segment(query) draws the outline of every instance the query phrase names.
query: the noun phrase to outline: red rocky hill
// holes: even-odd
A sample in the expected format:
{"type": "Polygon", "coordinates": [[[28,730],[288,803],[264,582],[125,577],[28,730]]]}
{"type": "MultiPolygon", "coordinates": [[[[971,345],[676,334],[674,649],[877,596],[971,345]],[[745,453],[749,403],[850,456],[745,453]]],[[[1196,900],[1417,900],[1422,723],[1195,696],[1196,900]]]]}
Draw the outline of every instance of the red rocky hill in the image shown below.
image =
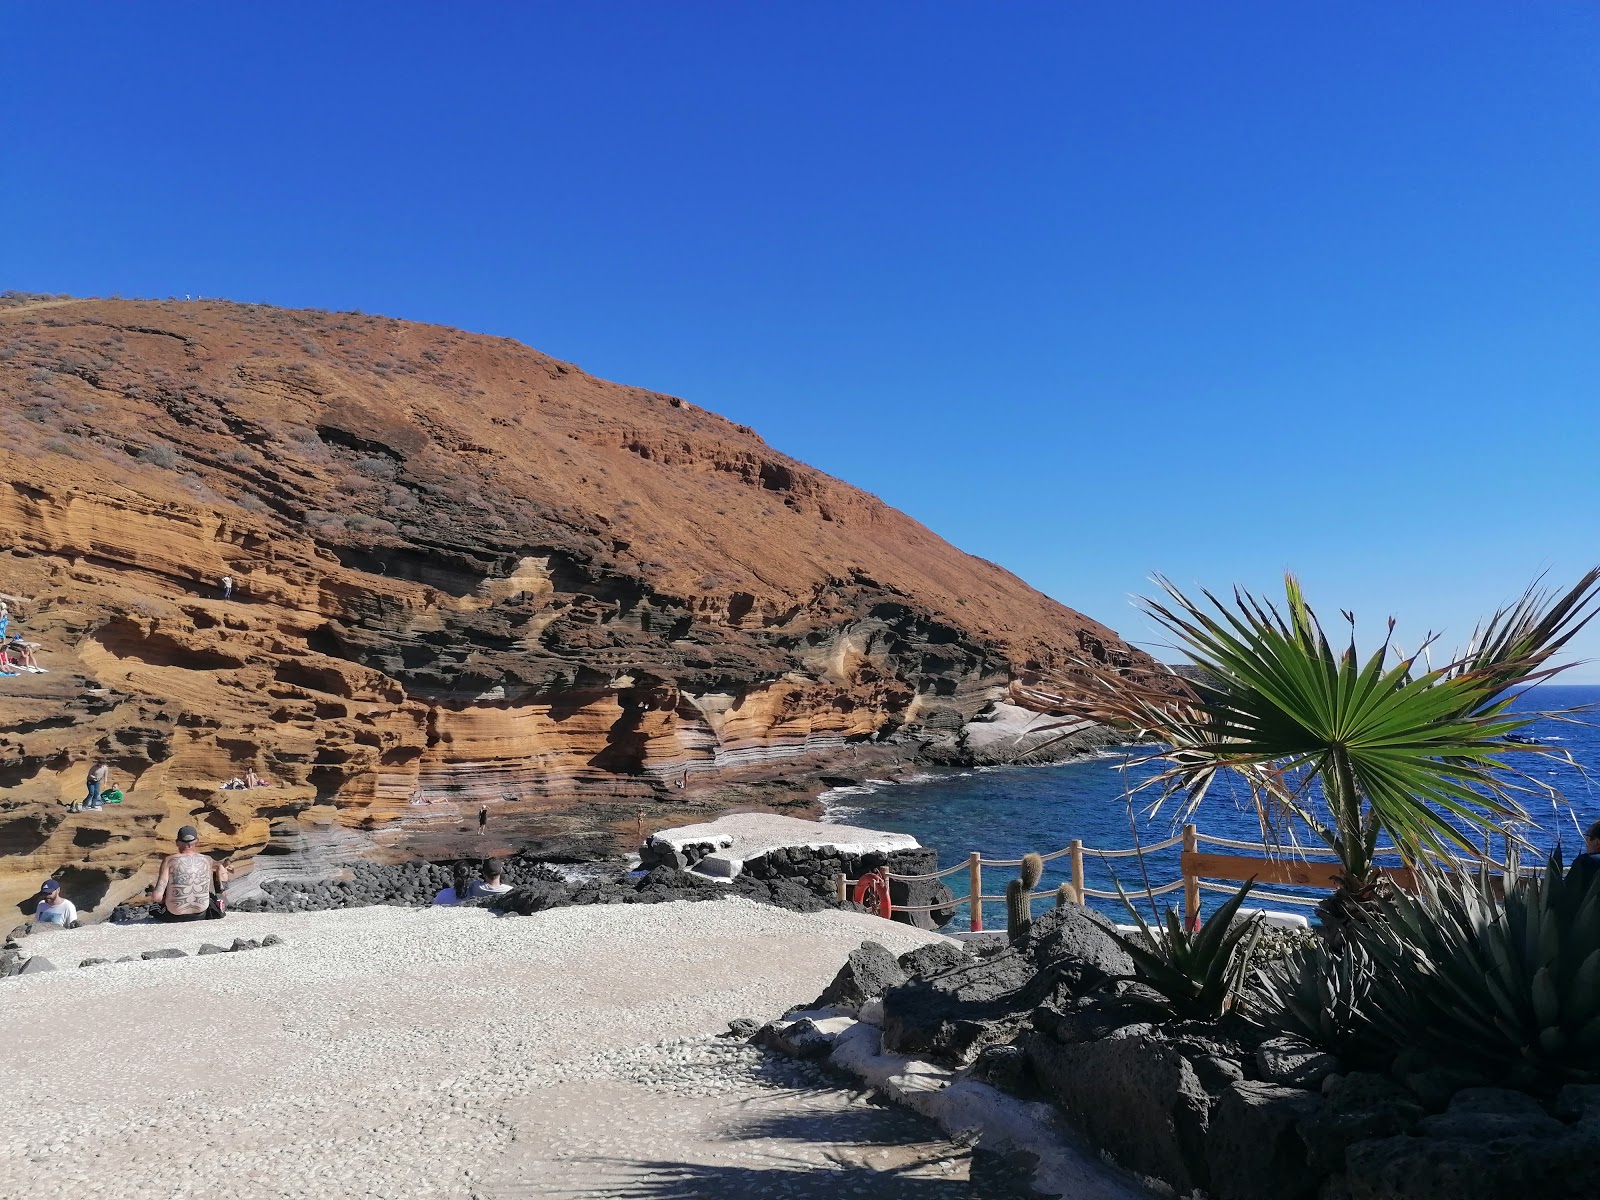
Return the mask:
{"type": "Polygon", "coordinates": [[[1056,672],[1074,655],[1142,662],[1110,630],[1047,598],[997,566],[961,552],[877,499],[771,449],[753,432],[677,398],[606,382],[513,341],[384,318],[216,302],[73,301],[15,297],[0,303],[0,392],[12,417],[0,449],[0,588],[50,673],[0,679],[0,901],[10,904],[67,863],[69,891],[89,905],[123,897],[149,881],[151,857],[183,822],[202,826],[209,846],[302,870],[361,854],[459,849],[481,803],[491,806],[490,837],[469,845],[569,844],[727,803],[810,795],[817,771],[867,769],[924,756],[960,758],[962,725],[1013,687],[1056,672]],[[69,814],[92,758],[108,756],[128,801],[98,813],[69,814]],[[274,782],[254,792],[217,789],[250,767],[274,782]],[[217,591],[224,574],[238,581],[231,602],[217,591]]]}

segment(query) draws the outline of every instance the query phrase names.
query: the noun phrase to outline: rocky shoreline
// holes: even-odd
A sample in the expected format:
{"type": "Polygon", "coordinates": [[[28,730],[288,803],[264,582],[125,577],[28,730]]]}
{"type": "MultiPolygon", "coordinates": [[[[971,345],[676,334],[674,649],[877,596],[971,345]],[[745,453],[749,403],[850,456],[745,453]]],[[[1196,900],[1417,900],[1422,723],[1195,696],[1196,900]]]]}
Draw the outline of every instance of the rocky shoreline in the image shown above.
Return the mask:
{"type": "MultiPolygon", "coordinates": [[[[504,859],[504,880],[513,890],[500,896],[476,898],[462,903],[525,915],[551,908],[597,904],[663,903],[677,900],[702,901],[735,896],[806,914],[832,908],[862,912],[859,905],[837,899],[836,880],[841,873],[852,878],[881,866],[894,873],[921,874],[937,869],[937,852],[923,848],[855,855],[787,846],[746,862],[737,878],[724,882],[672,865],[657,865],[646,870],[631,870],[621,863],[596,863],[565,869],[533,856],[514,855],[504,859]]],[[[235,912],[307,912],[375,905],[429,907],[440,890],[450,886],[457,860],[387,864],[360,861],[350,865],[339,877],[315,881],[268,881],[257,894],[232,903],[235,912]]],[[[949,891],[936,883],[897,884],[893,888],[899,903],[928,904],[950,899],[949,891]]],[[[119,905],[110,918],[115,921],[143,919],[147,905],[119,905]]],[[[912,923],[933,929],[953,916],[953,901],[949,910],[912,923]]]]}
{"type": "MultiPolygon", "coordinates": [[[[819,997],[749,1035],[758,1044],[795,1057],[824,1063],[879,1086],[896,1099],[947,1123],[979,1116],[1013,1130],[1030,1122],[1028,1106],[1047,1105],[1092,1146],[1137,1177],[1180,1195],[1203,1193],[1221,1200],[1500,1200],[1532,1185],[1567,1193],[1590,1191],[1600,1180],[1600,1086],[1570,1084],[1547,1096],[1510,1090],[1408,1050],[1384,1073],[1347,1069],[1339,1059],[1289,1038],[1276,1037],[1236,1016],[1213,1022],[1163,1020],[1157,996],[1130,980],[1134,965],[1098,913],[1071,904],[1045,915],[1016,946],[997,938],[955,946],[935,944],[897,956],[870,942],[862,944],[819,997]]],[[[1049,1158],[1049,1138],[1037,1136],[1033,1156],[1049,1158]]],[[[1043,1169],[1034,1186],[1057,1192],[1043,1169]]]]}

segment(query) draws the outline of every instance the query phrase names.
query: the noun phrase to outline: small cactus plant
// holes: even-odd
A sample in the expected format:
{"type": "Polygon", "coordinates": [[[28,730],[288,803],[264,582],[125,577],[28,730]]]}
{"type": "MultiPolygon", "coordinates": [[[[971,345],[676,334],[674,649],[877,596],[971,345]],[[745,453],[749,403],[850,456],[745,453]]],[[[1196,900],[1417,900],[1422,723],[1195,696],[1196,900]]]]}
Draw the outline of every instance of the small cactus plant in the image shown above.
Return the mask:
{"type": "Polygon", "coordinates": [[[1042,878],[1044,867],[1043,858],[1036,853],[1030,853],[1023,856],[1021,863],[1020,876],[1026,892],[1032,892],[1038,885],[1042,878]]]}
{"type": "Polygon", "coordinates": [[[1007,931],[1009,940],[1015,944],[1025,938],[1031,926],[1031,905],[1030,894],[1040,881],[1043,873],[1043,860],[1039,854],[1032,853],[1022,856],[1020,877],[1008,884],[1006,893],[1007,913],[1007,931]]]}
{"type": "Polygon", "coordinates": [[[1076,902],[1076,895],[1071,882],[1063,882],[1057,889],[1055,895],[1055,908],[1060,909],[1076,902]]]}

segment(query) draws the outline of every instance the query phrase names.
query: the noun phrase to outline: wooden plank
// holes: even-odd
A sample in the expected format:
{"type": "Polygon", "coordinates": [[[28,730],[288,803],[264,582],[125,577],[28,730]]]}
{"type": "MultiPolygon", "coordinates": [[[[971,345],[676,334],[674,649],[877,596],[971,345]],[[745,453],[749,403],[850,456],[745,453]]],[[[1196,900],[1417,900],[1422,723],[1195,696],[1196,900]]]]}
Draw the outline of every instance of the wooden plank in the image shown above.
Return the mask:
{"type": "MultiPolygon", "coordinates": [[[[1191,929],[1196,928],[1200,919],[1200,900],[1198,882],[1198,874],[1186,866],[1182,866],[1180,873],[1184,882],[1183,914],[1186,928],[1191,929]]],[[[1186,859],[1198,853],[1197,826],[1187,823],[1182,830],[1182,844],[1181,859],[1186,859]]]]}
{"type": "MultiPolygon", "coordinates": [[[[1288,885],[1333,890],[1337,885],[1336,877],[1341,869],[1337,862],[1311,862],[1292,860],[1275,860],[1258,857],[1185,852],[1181,856],[1181,873],[1187,878],[1198,877],[1242,882],[1253,877],[1259,885],[1288,885]]],[[[1416,881],[1411,869],[1403,867],[1384,867],[1381,872],[1405,890],[1416,891],[1416,881]]]]}
{"type": "Polygon", "coordinates": [[[1264,858],[1185,851],[1181,856],[1181,873],[1186,877],[1243,881],[1254,877],[1260,885],[1282,884],[1329,889],[1335,887],[1334,876],[1340,871],[1337,863],[1273,860],[1264,858]]]}

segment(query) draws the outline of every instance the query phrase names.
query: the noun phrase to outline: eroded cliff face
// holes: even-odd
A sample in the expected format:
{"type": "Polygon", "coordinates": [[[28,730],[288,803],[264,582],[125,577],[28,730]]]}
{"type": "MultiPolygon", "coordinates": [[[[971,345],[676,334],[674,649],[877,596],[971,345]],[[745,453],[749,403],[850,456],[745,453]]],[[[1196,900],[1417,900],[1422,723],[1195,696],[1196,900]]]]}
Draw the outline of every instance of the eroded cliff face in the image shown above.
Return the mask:
{"type": "Polygon", "coordinates": [[[67,892],[88,908],[142,889],[179,824],[193,823],[245,868],[304,871],[362,854],[452,853],[530,844],[607,846],[636,826],[752,797],[736,787],[915,758],[926,747],[957,755],[963,722],[1084,655],[1134,666],[1144,662],[1108,629],[1053,602],[994,565],[961,553],[877,499],[771,450],[751,431],[674,398],[600,381],[512,341],[382,318],[229,304],[17,299],[0,303],[0,390],[13,417],[0,451],[0,589],[50,674],[0,679],[0,904],[11,905],[65,864],[67,892]],[[97,813],[69,813],[95,757],[108,758],[128,801],[97,813]],[[262,790],[218,790],[250,767],[274,781],[262,790]],[[479,805],[490,806],[488,835],[476,833],[479,805]]]}

